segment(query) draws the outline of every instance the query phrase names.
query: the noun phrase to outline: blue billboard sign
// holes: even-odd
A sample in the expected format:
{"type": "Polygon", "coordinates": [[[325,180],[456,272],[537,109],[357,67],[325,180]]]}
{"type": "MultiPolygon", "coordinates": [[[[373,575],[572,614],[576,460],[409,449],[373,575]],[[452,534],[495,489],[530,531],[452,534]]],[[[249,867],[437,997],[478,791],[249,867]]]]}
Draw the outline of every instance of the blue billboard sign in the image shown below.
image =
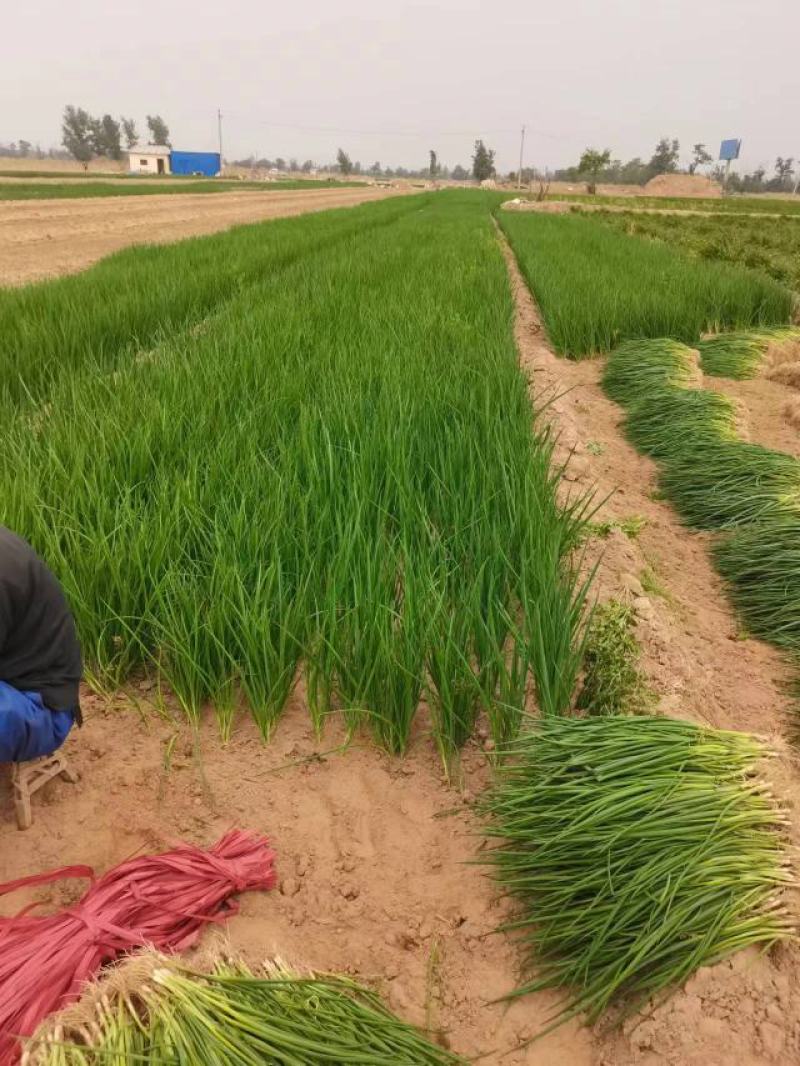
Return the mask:
{"type": "Polygon", "coordinates": [[[730,139],[721,141],[719,159],[723,161],[730,161],[738,159],[741,147],[741,140],[737,139],[730,139]]]}

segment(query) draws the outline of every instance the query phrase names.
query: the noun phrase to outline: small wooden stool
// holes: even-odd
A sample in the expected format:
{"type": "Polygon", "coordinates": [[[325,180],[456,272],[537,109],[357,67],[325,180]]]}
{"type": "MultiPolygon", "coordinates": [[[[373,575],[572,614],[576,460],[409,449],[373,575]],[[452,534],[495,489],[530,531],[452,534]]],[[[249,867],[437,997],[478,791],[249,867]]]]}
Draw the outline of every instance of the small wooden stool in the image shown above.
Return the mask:
{"type": "Polygon", "coordinates": [[[57,775],[69,783],[77,783],[79,777],[69,766],[64,756],[58,752],[49,756],[23,763],[13,763],[12,768],[12,784],[14,805],[19,830],[28,829],[32,824],[32,812],[31,801],[32,795],[57,775]]]}

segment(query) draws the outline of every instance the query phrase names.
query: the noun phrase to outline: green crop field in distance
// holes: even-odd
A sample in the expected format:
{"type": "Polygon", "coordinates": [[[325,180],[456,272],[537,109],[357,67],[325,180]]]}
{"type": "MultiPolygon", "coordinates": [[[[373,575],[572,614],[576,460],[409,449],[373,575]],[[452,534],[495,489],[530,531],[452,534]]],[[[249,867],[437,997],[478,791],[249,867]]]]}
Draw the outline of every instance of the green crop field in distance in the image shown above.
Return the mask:
{"type": "Polygon", "coordinates": [[[210,179],[206,180],[165,180],[161,183],[150,183],[146,178],[111,182],[92,180],[83,183],[47,182],[0,182],[0,201],[51,199],[75,199],[140,195],[209,194],[236,191],[256,191],[265,192],[287,190],[308,190],[362,186],[365,182],[349,182],[318,180],[281,180],[272,182],[238,181],[210,179]]]}
{"type": "Polygon", "coordinates": [[[628,339],[670,337],[691,343],[703,333],[722,329],[785,324],[790,320],[792,294],[780,284],[753,271],[724,263],[695,261],[667,245],[616,232],[590,215],[553,215],[530,212],[499,211],[498,216],[528,284],[538,302],[551,342],[560,354],[576,357],[607,351],[628,339]]]}
{"type": "Polygon", "coordinates": [[[669,210],[745,214],[751,213],[800,215],[800,197],[789,199],[774,197],[730,196],[715,198],[625,196],[569,194],[549,194],[547,200],[620,207],[632,210],[669,210]]]}
{"type": "Polygon", "coordinates": [[[624,212],[593,212],[592,217],[611,229],[672,245],[698,260],[720,260],[760,271],[796,291],[800,291],[800,216],[785,215],[779,218],[758,218],[724,215],[713,217],[678,215],[658,215],[628,211],[624,212]]]}

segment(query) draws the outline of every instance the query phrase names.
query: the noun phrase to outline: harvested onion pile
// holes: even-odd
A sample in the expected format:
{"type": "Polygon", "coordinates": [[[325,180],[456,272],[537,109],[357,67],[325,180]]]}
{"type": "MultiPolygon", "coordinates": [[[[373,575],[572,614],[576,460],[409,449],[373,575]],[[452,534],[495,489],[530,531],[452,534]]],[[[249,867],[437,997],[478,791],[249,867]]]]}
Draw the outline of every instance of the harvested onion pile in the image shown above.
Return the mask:
{"type": "Polygon", "coordinates": [[[154,953],[147,953],[120,964],[100,983],[88,988],[82,1000],[48,1022],[29,1045],[22,1066],[120,1066],[134,1062],[166,1066],[220,1064],[227,1066],[317,1066],[337,1064],[380,1066],[456,1066],[464,1060],[429,1042],[420,1032],[391,1014],[374,994],[346,978],[330,976],[295,976],[279,963],[269,964],[257,975],[240,964],[217,963],[212,973],[201,973],[154,953]]]}
{"type": "Polygon", "coordinates": [[[766,945],[795,935],[778,890],[794,880],[785,860],[783,824],[787,821],[764,784],[754,774],[754,763],[766,752],[753,737],[703,728],[668,718],[611,716],[586,719],[540,719],[506,751],[509,764],[485,807],[500,845],[492,854],[499,882],[522,903],[519,919],[506,928],[523,930],[530,948],[531,976],[513,995],[549,988],[562,988],[568,996],[552,1025],[584,1011],[591,1023],[620,995],[632,1009],[659,991],[684,980],[695,970],[750,944],[766,945]]]}

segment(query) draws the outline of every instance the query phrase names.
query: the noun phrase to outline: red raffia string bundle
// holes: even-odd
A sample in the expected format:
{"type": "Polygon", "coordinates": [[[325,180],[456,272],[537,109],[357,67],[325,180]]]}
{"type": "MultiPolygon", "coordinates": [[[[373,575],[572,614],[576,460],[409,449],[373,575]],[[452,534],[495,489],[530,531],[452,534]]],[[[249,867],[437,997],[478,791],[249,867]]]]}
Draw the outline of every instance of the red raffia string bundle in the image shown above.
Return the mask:
{"type": "Polygon", "coordinates": [[[85,981],[95,975],[103,964],[133,949],[148,946],[163,951],[181,951],[196,942],[205,923],[224,921],[239,909],[231,895],[247,890],[273,888],[275,881],[274,856],[265,837],[232,829],[207,851],[188,844],[158,855],[133,858],[94,880],[94,871],[88,866],[71,866],[0,885],[0,895],[65,878],[93,878],[93,883],[80,902],[51,916],[33,916],[29,906],[13,918],[0,918],[0,1066],[10,1066],[18,1060],[22,1048],[17,1037],[30,1036],[45,1016],[77,998],[85,981]]]}

